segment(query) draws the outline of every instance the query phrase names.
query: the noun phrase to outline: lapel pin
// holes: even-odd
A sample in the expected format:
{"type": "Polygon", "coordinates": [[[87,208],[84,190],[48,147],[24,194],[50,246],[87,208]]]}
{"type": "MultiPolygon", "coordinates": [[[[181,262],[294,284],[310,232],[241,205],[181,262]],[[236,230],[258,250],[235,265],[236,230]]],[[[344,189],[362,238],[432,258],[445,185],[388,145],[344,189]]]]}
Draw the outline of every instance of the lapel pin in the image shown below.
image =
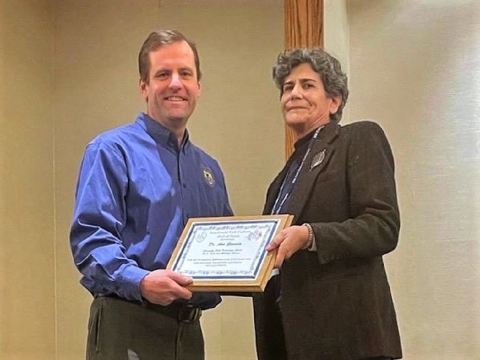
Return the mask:
{"type": "Polygon", "coordinates": [[[324,161],[326,153],[326,149],[323,149],[322,151],[315,155],[312,161],[312,163],[310,167],[310,171],[311,170],[322,163],[324,161]]]}

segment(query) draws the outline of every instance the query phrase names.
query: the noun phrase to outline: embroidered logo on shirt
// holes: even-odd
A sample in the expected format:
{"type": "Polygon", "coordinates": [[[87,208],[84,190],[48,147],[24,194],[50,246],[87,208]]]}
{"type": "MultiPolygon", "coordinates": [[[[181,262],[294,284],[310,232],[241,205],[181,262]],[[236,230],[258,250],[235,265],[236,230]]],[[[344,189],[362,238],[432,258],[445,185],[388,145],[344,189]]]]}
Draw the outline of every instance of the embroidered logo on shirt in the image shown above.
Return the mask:
{"type": "Polygon", "coordinates": [[[213,187],[215,183],[215,180],[212,171],[208,167],[204,167],[203,170],[203,175],[205,180],[207,184],[213,187]]]}

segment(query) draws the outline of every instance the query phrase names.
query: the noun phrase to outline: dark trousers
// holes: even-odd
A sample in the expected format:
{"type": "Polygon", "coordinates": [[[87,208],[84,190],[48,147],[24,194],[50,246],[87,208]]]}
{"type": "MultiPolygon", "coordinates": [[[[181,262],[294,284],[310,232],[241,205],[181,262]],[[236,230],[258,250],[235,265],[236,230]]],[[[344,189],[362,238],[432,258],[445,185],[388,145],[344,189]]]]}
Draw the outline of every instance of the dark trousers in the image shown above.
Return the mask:
{"type": "MultiPolygon", "coordinates": [[[[270,279],[263,293],[253,293],[254,313],[255,329],[257,360],[289,360],[287,353],[285,342],[280,304],[281,292],[281,283],[280,276],[276,275],[270,279]]],[[[393,360],[392,358],[380,356],[381,357],[365,358],[360,360],[393,360]]]]}
{"type": "Polygon", "coordinates": [[[114,298],[104,297],[99,297],[94,299],[90,309],[90,315],[88,328],[87,351],[86,360],[204,360],[204,340],[199,320],[190,323],[186,323],[144,307],[136,303],[114,298]]]}
{"type": "Polygon", "coordinates": [[[253,293],[254,313],[256,347],[257,355],[259,360],[288,360],[285,344],[285,340],[281,315],[279,304],[280,292],[280,276],[276,275],[270,279],[263,293],[253,293]]]}

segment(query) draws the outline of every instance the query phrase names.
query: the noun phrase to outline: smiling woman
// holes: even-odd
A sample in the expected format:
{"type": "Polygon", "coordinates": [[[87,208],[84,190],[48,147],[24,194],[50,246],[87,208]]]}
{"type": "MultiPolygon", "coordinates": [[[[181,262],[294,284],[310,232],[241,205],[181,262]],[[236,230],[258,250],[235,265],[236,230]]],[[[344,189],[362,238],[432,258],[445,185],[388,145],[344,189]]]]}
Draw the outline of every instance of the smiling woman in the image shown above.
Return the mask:
{"type": "Polygon", "coordinates": [[[300,139],[315,129],[329,122],[331,115],[337,113],[339,107],[342,102],[341,95],[331,96],[326,93],[323,83],[318,72],[314,71],[311,64],[305,63],[295,67],[285,79],[282,87],[281,104],[285,122],[294,132],[297,138],[300,139]]]}
{"type": "Polygon", "coordinates": [[[382,256],[395,249],[398,241],[400,222],[396,192],[393,155],[387,139],[381,127],[374,122],[360,121],[343,127],[339,123],[348,95],[347,78],[336,58],[319,48],[300,48],[279,53],[273,72],[274,79],[281,92],[281,105],[286,125],[297,135],[294,152],[270,186],[267,192],[264,214],[290,214],[294,216],[293,225],[278,233],[267,247],[267,251],[276,251],[275,265],[280,270],[270,280],[263,294],[254,294],[255,323],[258,355],[260,360],[316,359],[333,360],[388,360],[402,358],[402,352],[395,312],[382,256]]]}

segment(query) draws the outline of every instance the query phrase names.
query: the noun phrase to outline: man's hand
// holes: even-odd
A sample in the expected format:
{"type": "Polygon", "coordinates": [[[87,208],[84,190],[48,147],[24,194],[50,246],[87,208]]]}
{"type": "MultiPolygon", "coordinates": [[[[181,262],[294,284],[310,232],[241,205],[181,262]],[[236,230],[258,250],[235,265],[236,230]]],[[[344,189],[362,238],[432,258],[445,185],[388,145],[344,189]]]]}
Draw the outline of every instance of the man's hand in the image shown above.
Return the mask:
{"type": "Polygon", "coordinates": [[[270,251],[278,249],[276,257],[275,266],[276,268],[280,268],[285,260],[290,258],[294,253],[303,248],[307,245],[309,238],[308,228],[305,226],[291,226],[283,230],[275,236],[271,242],[267,245],[266,250],[270,251]]]}
{"type": "Polygon", "coordinates": [[[189,300],[192,296],[192,292],[186,288],[193,283],[192,278],[180,274],[169,270],[154,270],[144,277],[140,283],[140,290],[143,297],[149,302],[166,306],[170,304],[175,300],[180,298],[189,300]]]}

